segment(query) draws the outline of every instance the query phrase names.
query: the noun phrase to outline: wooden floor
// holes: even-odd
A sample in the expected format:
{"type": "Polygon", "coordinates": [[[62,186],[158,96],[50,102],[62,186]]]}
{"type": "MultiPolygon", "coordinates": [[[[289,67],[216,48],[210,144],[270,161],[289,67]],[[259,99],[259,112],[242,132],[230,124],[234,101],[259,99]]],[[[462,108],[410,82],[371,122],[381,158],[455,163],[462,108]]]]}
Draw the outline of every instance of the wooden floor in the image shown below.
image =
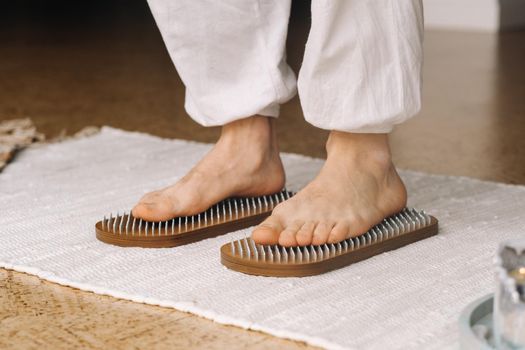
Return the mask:
{"type": "MultiPolygon", "coordinates": [[[[213,142],[218,130],[202,128],[190,120],[183,110],[183,87],[166,53],[156,27],[143,2],[91,1],[79,6],[56,0],[47,2],[23,1],[8,5],[0,14],[0,120],[29,116],[48,137],[56,136],[63,130],[72,133],[88,125],[109,125],[128,130],[138,130],[162,136],[213,142]]],[[[465,176],[525,185],[525,32],[513,32],[500,35],[445,32],[427,32],[425,41],[424,94],[423,109],[420,115],[396,129],[391,137],[397,167],[436,173],[465,176]]],[[[40,280],[32,276],[0,269],[0,349],[55,348],[304,348],[304,344],[279,339],[263,334],[217,324],[179,311],[138,304],[83,292],[40,280]]],[[[284,106],[278,122],[282,150],[323,157],[326,133],[307,125],[303,120],[297,97],[284,106]]],[[[288,43],[291,64],[297,70],[309,25],[307,8],[295,2],[288,43]]]]}

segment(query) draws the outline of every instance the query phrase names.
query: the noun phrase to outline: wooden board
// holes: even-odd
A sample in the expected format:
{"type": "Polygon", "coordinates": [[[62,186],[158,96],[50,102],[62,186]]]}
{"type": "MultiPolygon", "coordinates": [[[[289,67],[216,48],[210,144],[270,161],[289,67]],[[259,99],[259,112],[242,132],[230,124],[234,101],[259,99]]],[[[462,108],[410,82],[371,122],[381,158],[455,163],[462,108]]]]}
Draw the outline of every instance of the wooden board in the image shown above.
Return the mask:
{"type": "Polygon", "coordinates": [[[175,218],[171,220],[159,222],[148,222],[135,218],[130,214],[119,215],[95,223],[96,236],[99,240],[109,244],[125,247],[163,248],[179,246],[218,236],[245,228],[257,225],[270,215],[275,206],[293,196],[293,192],[284,190],[278,193],[266,196],[245,198],[233,198],[222,201],[213,206],[206,211],[192,216],[175,218]]]}
{"type": "Polygon", "coordinates": [[[299,277],[316,275],[338,269],[388,251],[393,250],[437,234],[438,230],[438,220],[432,216],[428,216],[428,222],[419,228],[409,229],[400,234],[373,242],[372,239],[364,239],[364,235],[346,240],[350,242],[366,242],[357,247],[353,246],[351,250],[343,251],[335,245],[311,246],[291,249],[278,246],[269,247],[257,246],[258,256],[255,256],[255,245],[248,240],[243,242],[241,240],[226,244],[221,247],[221,263],[228,268],[240,272],[253,275],[280,277],[299,277]],[[303,258],[299,261],[295,252],[306,251],[310,255],[308,259],[303,258]],[[272,258],[269,260],[267,252],[263,260],[261,253],[265,249],[272,253],[272,258]],[[240,246],[245,250],[241,253],[234,248],[240,246]],[[317,259],[313,259],[309,252],[313,252],[317,259]],[[246,246],[251,246],[251,252],[247,251],[246,246]],[[280,257],[278,262],[275,257],[278,253],[280,257]],[[291,259],[291,251],[294,255],[294,260],[291,259]],[[286,261],[284,261],[284,252],[286,252],[286,261]]]}

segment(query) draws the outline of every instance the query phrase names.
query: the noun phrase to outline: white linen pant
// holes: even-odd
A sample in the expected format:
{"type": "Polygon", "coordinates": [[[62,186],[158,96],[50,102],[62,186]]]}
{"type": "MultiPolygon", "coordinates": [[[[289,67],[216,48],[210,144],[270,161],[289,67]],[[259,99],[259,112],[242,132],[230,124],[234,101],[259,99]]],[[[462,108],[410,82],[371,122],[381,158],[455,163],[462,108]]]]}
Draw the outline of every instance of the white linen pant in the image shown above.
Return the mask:
{"type": "Polygon", "coordinates": [[[421,0],[312,0],[312,25],[306,45],[304,58],[297,82],[293,72],[286,62],[285,47],[291,0],[148,0],[151,9],[173,62],[186,88],[185,109],[193,119],[204,126],[216,126],[257,114],[275,117],[279,115],[279,105],[294,97],[297,87],[306,121],[322,129],[367,133],[383,133],[391,131],[392,127],[416,114],[420,108],[423,20],[421,0]]]}

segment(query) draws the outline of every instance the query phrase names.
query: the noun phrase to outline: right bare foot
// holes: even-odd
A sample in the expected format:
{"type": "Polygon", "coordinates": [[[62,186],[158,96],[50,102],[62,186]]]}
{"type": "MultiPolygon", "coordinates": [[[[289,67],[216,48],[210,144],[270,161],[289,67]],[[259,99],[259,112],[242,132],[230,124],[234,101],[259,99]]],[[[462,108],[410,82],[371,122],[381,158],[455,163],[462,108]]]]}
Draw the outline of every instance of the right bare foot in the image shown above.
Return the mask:
{"type": "Polygon", "coordinates": [[[136,204],[132,211],[134,216],[150,221],[159,221],[168,220],[175,217],[193,215],[204,211],[217,202],[232,196],[258,196],[270,194],[280,191],[283,187],[285,182],[284,169],[280,158],[274,126],[274,122],[271,118],[260,116],[255,116],[233,122],[223,126],[220,139],[209,153],[186,175],[175,184],[164,189],[148,193],[136,204]]]}
{"type": "Polygon", "coordinates": [[[327,146],[327,160],[317,177],[292,198],[276,206],[269,217],[254,230],[252,237],[256,243],[267,245],[279,244],[286,247],[294,246],[319,245],[327,243],[336,243],[348,238],[363,234],[386,217],[399,212],[406,206],[407,196],[406,189],[393,164],[387,134],[365,134],[331,131],[327,146]]]}

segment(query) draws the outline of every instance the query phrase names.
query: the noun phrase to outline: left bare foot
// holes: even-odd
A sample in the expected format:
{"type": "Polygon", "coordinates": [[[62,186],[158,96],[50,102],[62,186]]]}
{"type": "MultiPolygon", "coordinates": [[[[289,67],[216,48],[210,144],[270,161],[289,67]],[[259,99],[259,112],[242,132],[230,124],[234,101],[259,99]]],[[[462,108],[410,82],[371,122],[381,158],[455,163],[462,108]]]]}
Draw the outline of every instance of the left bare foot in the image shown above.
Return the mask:
{"type": "Polygon", "coordinates": [[[364,233],[384,218],[400,211],[406,206],[407,196],[405,187],[392,162],[387,134],[356,134],[332,131],[327,143],[327,161],[316,178],[292,198],[278,205],[269,217],[253,231],[252,237],[258,244],[279,244],[283,246],[301,246],[313,244],[335,243],[364,233]]]}
{"type": "Polygon", "coordinates": [[[277,192],[283,188],[285,181],[285,174],[279,154],[277,141],[273,118],[261,116],[253,116],[248,118],[235,121],[223,126],[220,139],[208,154],[185,176],[173,185],[161,190],[148,193],[136,204],[132,211],[134,216],[151,221],[161,221],[180,216],[194,215],[207,209],[212,205],[231,196],[260,196],[277,192]]]}

